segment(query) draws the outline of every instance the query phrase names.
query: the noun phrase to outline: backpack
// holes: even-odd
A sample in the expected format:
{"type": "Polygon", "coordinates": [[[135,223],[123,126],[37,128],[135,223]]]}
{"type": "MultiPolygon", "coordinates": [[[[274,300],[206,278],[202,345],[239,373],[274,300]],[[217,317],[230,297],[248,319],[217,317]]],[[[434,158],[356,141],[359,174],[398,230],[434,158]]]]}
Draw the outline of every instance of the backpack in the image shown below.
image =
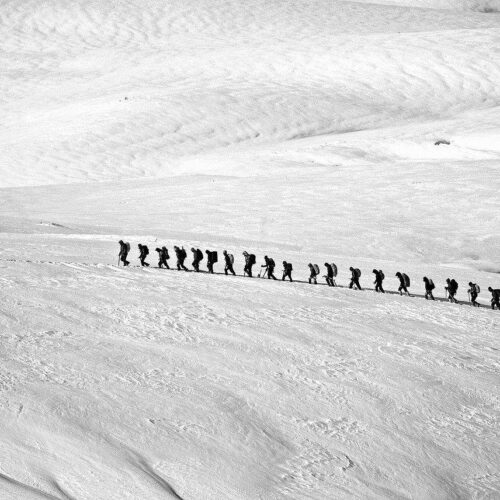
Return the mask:
{"type": "Polygon", "coordinates": [[[126,242],[125,245],[127,253],[130,252],[130,243],[128,242],[126,242]]]}
{"type": "Polygon", "coordinates": [[[199,261],[203,260],[203,253],[200,248],[196,249],[196,257],[199,261]]]}
{"type": "Polygon", "coordinates": [[[149,255],[149,250],[147,246],[145,245],[141,248],[143,248],[143,252],[145,256],[149,255]]]}
{"type": "Polygon", "coordinates": [[[456,291],[458,288],[458,282],[457,284],[456,280],[452,279],[450,282],[450,284],[452,288],[452,289],[456,291]]]}
{"type": "Polygon", "coordinates": [[[475,291],[478,295],[480,293],[480,289],[479,285],[475,284],[477,285],[474,285],[475,291]]]}
{"type": "Polygon", "coordinates": [[[293,267],[291,263],[287,263],[287,265],[286,270],[290,272],[293,271],[293,267]]]}
{"type": "Polygon", "coordinates": [[[232,266],[234,263],[234,256],[233,254],[229,254],[229,259],[232,266]]]}
{"type": "Polygon", "coordinates": [[[385,279],[385,276],[382,270],[379,270],[379,274],[381,281],[385,279]]]}
{"type": "Polygon", "coordinates": [[[268,261],[268,265],[269,267],[273,267],[274,269],[275,265],[275,262],[271,257],[268,261]]]}
{"type": "Polygon", "coordinates": [[[180,255],[182,259],[186,259],[187,258],[187,254],[185,249],[183,247],[180,251],[180,255]]]}
{"type": "Polygon", "coordinates": [[[355,268],[357,269],[354,269],[355,276],[359,279],[361,276],[361,272],[359,268],[355,268]]]}
{"type": "Polygon", "coordinates": [[[333,273],[333,277],[336,277],[338,273],[338,271],[337,267],[333,262],[331,265],[333,273]]]}
{"type": "Polygon", "coordinates": [[[402,275],[405,286],[408,287],[410,286],[410,279],[407,274],[404,274],[402,275]]]}
{"type": "Polygon", "coordinates": [[[317,264],[313,264],[313,268],[317,276],[318,275],[320,274],[320,270],[318,265],[317,264]]]}
{"type": "Polygon", "coordinates": [[[432,291],[435,287],[435,286],[432,279],[429,279],[429,287],[432,291]]]}
{"type": "Polygon", "coordinates": [[[218,255],[217,251],[212,251],[210,254],[212,264],[213,263],[217,263],[218,261],[218,255]]]}
{"type": "Polygon", "coordinates": [[[254,254],[250,254],[249,257],[249,265],[254,265],[256,262],[256,256],[254,254]]]}

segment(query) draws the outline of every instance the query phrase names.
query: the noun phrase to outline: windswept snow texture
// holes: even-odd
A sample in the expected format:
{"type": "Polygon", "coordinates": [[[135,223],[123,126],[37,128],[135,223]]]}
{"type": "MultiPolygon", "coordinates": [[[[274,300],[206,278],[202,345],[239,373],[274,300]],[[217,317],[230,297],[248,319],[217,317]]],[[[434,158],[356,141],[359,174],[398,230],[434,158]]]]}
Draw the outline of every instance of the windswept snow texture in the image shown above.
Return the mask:
{"type": "Polygon", "coordinates": [[[412,498],[425,499],[500,498],[500,312],[490,310],[487,286],[500,287],[500,6],[498,0],[270,0],[70,1],[0,0],[0,499],[257,499],[412,498]],[[151,265],[156,265],[155,246],[180,244],[220,250],[215,276],[137,267],[137,243],[149,244],[151,265]],[[221,250],[235,253],[237,273],[243,272],[243,249],[256,253],[259,267],[265,254],[294,263],[295,284],[222,275],[221,250]],[[397,289],[396,271],[410,274],[412,298],[347,290],[350,265],[362,268],[361,285],[372,288],[372,268],[385,270],[387,290],[397,289]],[[307,263],[335,262],[339,265],[338,288],[307,285],[307,263]],[[117,268],[118,239],[131,241],[133,268],[117,268]],[[445,278],[459,281],[459,306],[443,301],[445,278]],[[481,284],[480,309],[466,305],[468,281],[481,284]],[[437,302],[422,300],[422,276],[435,280],[437,302]]]}

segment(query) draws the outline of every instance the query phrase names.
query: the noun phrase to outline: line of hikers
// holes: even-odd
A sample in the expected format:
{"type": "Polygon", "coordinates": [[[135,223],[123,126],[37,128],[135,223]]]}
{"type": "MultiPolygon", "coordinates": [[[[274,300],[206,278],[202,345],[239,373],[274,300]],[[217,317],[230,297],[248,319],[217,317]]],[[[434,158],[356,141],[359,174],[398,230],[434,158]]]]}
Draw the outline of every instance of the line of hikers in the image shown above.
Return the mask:
{"type": "MultiPolygon", "coordinates": [[[[276,265],[274,260],[266,255],[257,277],[277,280],[274,272],[276,265]]],[[[324,262],[326,273],[324,277],[328,286],[337,287],[335,280],[338,272],[336,264],[324,262]]],[[[454,303],[458,303],[456,296],[458,289],[458,282],[454,279],[448,278],[446,281],[445,292],[449,301],[454,303]]],[[[187,253],[184,247],[173,246],[176,257],[176,266],[178,270],[190,271],[185,265],[187,253]]],[[[395,275],[399,281],[398,293],[409,296],[410,278],[406,273],[397,272],[395,275]]],[[[243,255],[245,259],[244,276],[253,277],[252,268],[256,263],[256,256],[244,250],[243,255]]],[[[168,262],[170,256],[167,248],[163,246],[155,249],[158,254],[158,267],[170,269],[168,262]]],[[[130,249],[130,244],[119,240],[120,249],[118,257],[118,265],[121,261],[124,267],[131,263],[127,260],[130,249]]],[[[382,270],[373,269],[375,292],[385,293],[383,286],[385,276],[382,270]]],[[[234,268],[234,255],[223,250],[225,275],[231,274],[236,275],[234,268]]],[[[192,247],[191,251],[193,256],[192,266],[195,272],[200,272],[200,264],[205,257],[201,249],[192,247]]],[[[362,290],[360,283],[361,272],[359,268],[350,267],[351,277],[349,288],[362,290]]],[[[208,273],[214,273],[214,266],[218,261],[218,251],[205,250],[208,273]]],[[[477,300],[480,290],[479,284],[469,282],[468,294],[471,305],[479,307],[477,300]]],[[[435,286],[432,279],[424,276],[425,299],[430,300],[435,300],[433,293],[435,286]]],[[[317,284],[317,279],[321,272],[318,264],[308,263],[310,273],[309,284],[317,284]]],[[[149,254],[149,249],[146,245],[138,244],[139,254],[139,260],[142,266],[150,267],[146,260],[149,254]]],[[[491,302],[491,309],[500,309],[500,289],[487,288],[492,295],[491,302]]],[[[293,281],[292,277],[293,265],[283,260],[283,271],[282,280],[293,281]]]]}

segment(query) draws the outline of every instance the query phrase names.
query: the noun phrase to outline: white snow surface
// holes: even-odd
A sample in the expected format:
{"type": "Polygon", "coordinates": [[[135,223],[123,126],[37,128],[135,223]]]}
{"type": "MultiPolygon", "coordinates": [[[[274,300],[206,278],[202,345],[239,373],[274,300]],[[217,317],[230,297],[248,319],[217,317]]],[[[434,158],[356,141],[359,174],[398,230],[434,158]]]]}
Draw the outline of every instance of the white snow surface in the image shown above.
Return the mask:
{"type": "Polygon", "coordinates": [[[493,0],[278,0],[62,1],[0,0],[0,499],[265,499],[404,498],[427,499],[500,498],[500,312],[489,309],[487,286],[500,287],[500,2],[493,0]],[[220,261],[214,276],[138,267],[136,244],[147,243],[155,266],[155,246],[179,244],[234,252],[238,275],[243,271],[243,249],[255,253],[261,265],[265,254],[294,263],[295,284],[223,275],[220,261]],[[339,288],[307,284],[307,263],[337,262],[339,288]],[[412,297],[372,293],[374,267],[385,270],[387,291],[397,289],[396,270],[410,274],[412,297]],[[116,267],[119,238],[132,242],[132,268],[116,267]],[[443,301],[445,278],[459,281],[458,306],[443,301]],[[364,292],[347,289],[350,265],[361,268],[364,292]],[[481,309],[467,306],[467,282],[479,282],[481,309]],[[422,300],[424,274],[435,280],[437,302],[422,300]]]}

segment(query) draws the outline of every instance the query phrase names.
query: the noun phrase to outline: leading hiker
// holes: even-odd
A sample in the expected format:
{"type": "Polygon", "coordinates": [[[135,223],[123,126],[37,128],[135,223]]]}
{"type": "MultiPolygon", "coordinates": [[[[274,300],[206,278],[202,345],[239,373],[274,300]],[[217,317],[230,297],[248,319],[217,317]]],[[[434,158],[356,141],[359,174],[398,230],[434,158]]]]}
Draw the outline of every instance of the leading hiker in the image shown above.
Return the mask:
{"type": "Polygon", "coordinates": [[[126,243],[122,240],[119,241],[120,248],[118,256],[119,260],[117,263],[122,262],[124,267],[128,266],[130,263],[127,259],[128,254],[130,250],[130,246],[129,243],[126,243]]]}

